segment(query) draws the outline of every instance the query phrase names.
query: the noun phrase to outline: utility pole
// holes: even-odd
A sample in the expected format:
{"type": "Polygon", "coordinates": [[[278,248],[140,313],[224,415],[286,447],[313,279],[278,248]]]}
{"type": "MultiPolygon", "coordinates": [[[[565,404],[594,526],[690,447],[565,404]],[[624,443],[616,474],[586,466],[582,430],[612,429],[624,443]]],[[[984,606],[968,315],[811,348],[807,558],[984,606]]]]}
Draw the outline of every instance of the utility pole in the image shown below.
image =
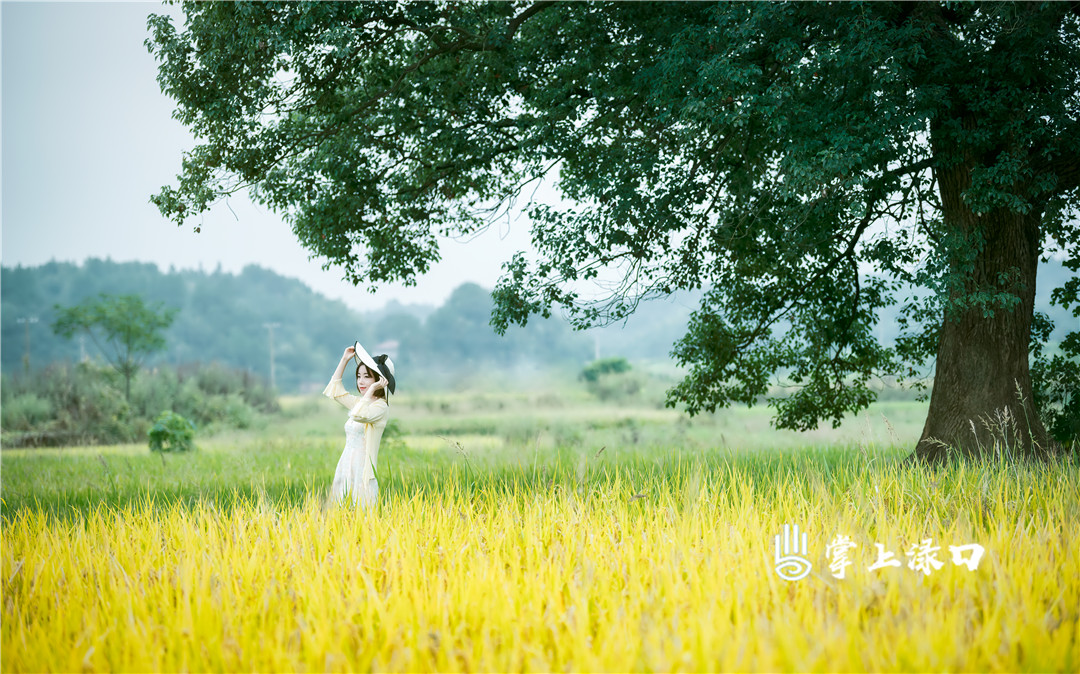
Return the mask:
{"type": "Polygon", "coordinates": [[[276,391],[274,356],[274,335],[273,331],[275,327],[279,327],[280,324],[276,322],[268,322],[263,325],[269,330],[269,349],[270,371],[270,389],[276,391]]]}
{"type": "Polygon", "coordinates": [[[19,317],[16,323],[25,325],[25,341],[24,368],[28,377],[30,370],[30,337],[29,333],[31,324],[35,324],[39,320],[37,316],[32,316],[28,317],[19,317]]]}

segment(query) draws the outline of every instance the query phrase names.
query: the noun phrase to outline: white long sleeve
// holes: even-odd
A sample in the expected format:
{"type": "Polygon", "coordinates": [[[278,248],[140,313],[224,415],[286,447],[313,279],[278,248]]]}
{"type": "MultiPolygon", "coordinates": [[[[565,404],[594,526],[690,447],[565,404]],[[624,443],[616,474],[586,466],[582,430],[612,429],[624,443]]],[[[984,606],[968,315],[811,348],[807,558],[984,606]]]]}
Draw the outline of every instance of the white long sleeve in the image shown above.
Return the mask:
{"type": "Polygon", "coordinates": [[[347,409],[353,409],[361,399],[359,397],[348,393],[344,387],[340,378],[330,380],[330,381],[321,394],[336,401],[347,409]]]}
{"type": "Polygon", "coordinates": [[[388,405],[384,400],[377,398],[359,398],[352,396],[357,401],[350,410],[349,415],[355,421],[371,425],[385,425],[389,412],[388,405]]]}

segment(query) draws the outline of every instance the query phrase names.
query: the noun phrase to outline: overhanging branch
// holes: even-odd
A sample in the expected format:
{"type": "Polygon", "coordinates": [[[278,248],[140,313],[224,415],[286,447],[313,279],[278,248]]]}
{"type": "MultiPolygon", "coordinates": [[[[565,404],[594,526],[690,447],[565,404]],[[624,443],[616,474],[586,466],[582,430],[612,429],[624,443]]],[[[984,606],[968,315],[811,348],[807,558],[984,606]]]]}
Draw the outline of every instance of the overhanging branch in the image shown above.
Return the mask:
{"type": "Polygon", "coordinates": [[[506,40],[512,39],[519,27],[526,21],[533,16],[555,5],[555,0],[543,0],[532,5],[525,10],[509,22],[506,35],[506,40]]]}

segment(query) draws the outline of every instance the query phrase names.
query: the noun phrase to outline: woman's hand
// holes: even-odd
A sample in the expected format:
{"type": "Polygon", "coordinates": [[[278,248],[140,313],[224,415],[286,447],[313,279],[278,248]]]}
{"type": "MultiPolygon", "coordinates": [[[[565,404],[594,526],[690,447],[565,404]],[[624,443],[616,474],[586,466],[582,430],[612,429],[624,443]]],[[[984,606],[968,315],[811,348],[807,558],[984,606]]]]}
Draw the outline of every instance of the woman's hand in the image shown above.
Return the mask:
{"type": "Polygon", "coordinates": [[[385,389],[388,387],[389,383],[388,379],[380,374],[379,380],[371,385],[365,392],[365,396],[369,397],[373,396],[376,391],[380,389],[385,389]]]}
{"type": "Polygon", "coordinates": [[[341,380],[344,374],[344,371],[350,359],[355,356],[355,350],[354,346],[350,346],[345,349],[342,357],[331,378],[333,380],[341,380]]]}

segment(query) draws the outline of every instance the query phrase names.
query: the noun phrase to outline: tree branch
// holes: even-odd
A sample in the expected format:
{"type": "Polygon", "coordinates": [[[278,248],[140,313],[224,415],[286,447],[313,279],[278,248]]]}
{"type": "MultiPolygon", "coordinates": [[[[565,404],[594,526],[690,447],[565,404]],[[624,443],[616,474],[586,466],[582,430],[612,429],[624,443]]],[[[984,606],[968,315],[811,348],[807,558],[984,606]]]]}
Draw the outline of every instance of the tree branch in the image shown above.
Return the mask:
{"type": "Polygon", "coordinates": [[[556,4],[554,0],[543,0],[532,5],[526,9],[520,14],[509,22],[506,35],[506,41],[512,39],[519,27],[526,21],[533,16],[544,10],[548,9],[556,4]]]}

